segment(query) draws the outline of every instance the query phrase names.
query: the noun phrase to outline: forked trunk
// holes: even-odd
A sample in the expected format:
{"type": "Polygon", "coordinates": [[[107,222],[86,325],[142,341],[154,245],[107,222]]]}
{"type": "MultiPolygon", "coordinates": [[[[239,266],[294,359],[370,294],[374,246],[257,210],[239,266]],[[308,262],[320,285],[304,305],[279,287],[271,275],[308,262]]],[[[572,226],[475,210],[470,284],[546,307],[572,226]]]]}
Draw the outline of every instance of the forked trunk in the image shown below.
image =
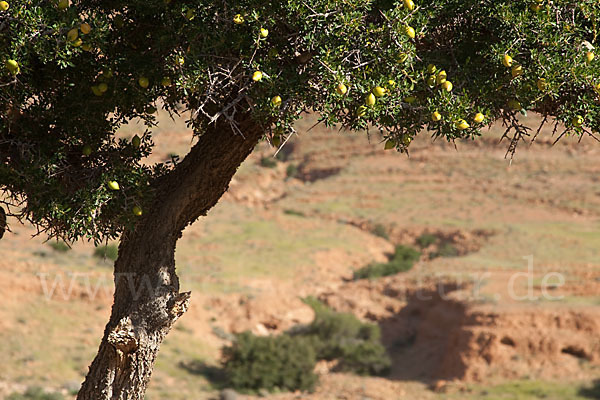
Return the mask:
{"type": "Polygon", "coordinates": [[[234,134],[226,123],[217,124],[201,136],[189,155],[168,175],[155,184],[156,198],[153,206],[147,210],[133,232],[123,234],[115,267],[115,291],[112,312],[96,357],[78,395],[78,400],[131,400],[142,399],[151,376],[155,360],[162,342],[175,322],[187,309],[191,293],[180,293],[174,258],[176,243],[183,229],[214,206],[226,190],[237,168],[250,153],[261,137],[261,131],[249,118],[239,124],[244,136],[234,134]]]}

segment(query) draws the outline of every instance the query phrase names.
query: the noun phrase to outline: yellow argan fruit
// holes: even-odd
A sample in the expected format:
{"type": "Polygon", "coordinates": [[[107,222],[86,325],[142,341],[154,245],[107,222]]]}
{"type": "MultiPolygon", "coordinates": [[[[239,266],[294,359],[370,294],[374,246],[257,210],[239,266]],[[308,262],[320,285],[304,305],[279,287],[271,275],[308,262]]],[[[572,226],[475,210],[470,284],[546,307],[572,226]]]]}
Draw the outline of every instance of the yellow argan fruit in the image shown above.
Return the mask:
{"type": "Polygon", "coordinates": [[[513,65],[511,69],[512,78],[513,77],[517,77],[523,74],[523,69],[521,65],[513,65]]]}
{"type": "Polygon", "coordinates": [[[410,11],[413,11],[415,7],[413,0],[403,0],[404,7],[410,11]]]}
{"type": "Polygon", "coordinates": [[[67,40],[71,42],[75,41],[78,37],[78,31],[75,27],[67,32],[67,40]]]}
{"type": "Polygon", "coordinates": [[[282,98],[281,97],[277,95],[278,96],[274,96],[271,100],[272,105],[278,107],[280,106],[282,102],[282,98]]]}
{"type": "Polygon", "coordinates": [[[376,101],[376,98],[374,94],[372,93],[371,93],[366,97],[365,102],[368,106],[372,106],[375,105],[376,101]]]}
{"type": "Polygon", "coordinates": [[[589,51],[587,51],[585,56],[586,62],[587,64],[591,64],[591,63],[595,58],[595,54],[593,52],[589,51]]]}
{"type": "Polygon", "coordinates": [[[244,23],[244,17],[240,14],[238,14],[234,16],[233,21],[235,24],[240,25],[244,23]]]}
{"type": "Polygon", "coordinates": [[[578,115],[574,117],[573,116],[572,122],[571,120],[573,126],[576,127],[580,127],[582,126],[584,122],[584,118],[582,116],[578,115]]]}
{"type": "Polygon", "coordinates": [[[92,154],[92,150],[91,146],[86,144],[86,145],[83,146],[82,150],[82,154],[86,156],[90,156],[92,154]]]}
{"type": "Polygon", "coordinates": [[[447,75],[446,71],[443,70],[439,72],[436,78],[436,83],[439,85],[443,84],[447,79],[447,75]]]}
{"type": "Polygon", "coordinates": [[[99,97],[103,95],[104,94],[100,91],[98,86],[92,86],[91,89],[94,95],[98,96],[99,97]]]}
{"type": "Polygon", "coordinates": [[[146,77],[143,76],[138,79],[138,83],[141,87],[145,89],[149,87],[149,79],[146,77]]]}
{"type": "Polygon", "coordinates": [[[343,83],[339,83],[336,88],[336,90],[337,94],[341,95],[345,95],[347,92],[347,86],[343,83]]]}
{"type": "Polygon", "coordinates": [[[19,73],[20,71],[20,67],[17,61],[15,60],[10,59],[6,61],[5,65],[7,69],[11,74],[15,75],[19,73]]]}
{"type": "Polygon", "coordinates": [[[469,128],[471,126],[463,119],[462,119],[455,122],[455,127],[460,130],[465,130],[469,128]]]}
{"type": "Polygon", "coordinates": [[[372,93],[377,97],[383,97],[386,93],[386,89],[383,88],[379,86],[378,86],[374,88],[373,87],[372,93]]]}
{"type": "Polygon", "coordinates": [[[510,109],[518,111],[522,110],[522,107],[520,103],[516,99],[512,99],[508,101],[508,106],[510,109]]]}
{"type": "Polygon", "coordinates": [[[114,191],[116,191],[120,190],[120,186],[119,186],[118,182],[114,181],[109,181],[107,184],[108,188],[114,191]]]}
{"type": "Polygon", "coordinates": [[[89,34],[91,31],[91,26],[87,23],[83,23],[80,25],[80,29],[83,34],[89,34]]]}
{"type": "Polygon", "coordinates": [[[547,87],[547,83],[546,79],[542,78],[541,78],[536,81],[537,88],[541,91],[546,91],[547,87]]]}

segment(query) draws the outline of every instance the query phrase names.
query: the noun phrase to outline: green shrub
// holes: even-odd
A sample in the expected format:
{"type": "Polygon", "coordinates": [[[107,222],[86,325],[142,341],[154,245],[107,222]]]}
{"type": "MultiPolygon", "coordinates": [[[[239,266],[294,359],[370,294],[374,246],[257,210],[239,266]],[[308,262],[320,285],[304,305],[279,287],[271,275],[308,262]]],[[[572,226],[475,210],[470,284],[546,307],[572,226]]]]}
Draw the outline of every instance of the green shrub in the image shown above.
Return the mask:
{"type": "Polygon", "coordinates": [[[64,396],[59,393],[46,393],[42,388],[38,387],[30,387],[22,394],[18,393],[14,393],[5,398],[8,400],[64,400],[64,396]]]}
{"type": "Polygon", "coordinates": [[[262,157],[260,161],[261,166],[267,168],[275,168],[277,165],[277,161],[275,158],[271,157],[262,157]]]}
{"type": "Polygon", "coordinates": [[[48,242],[48,244],[55,252],[63,253],[67,252],[72,249],[63,241],[50,241],[52,242],[48,242]]]}
{"type": "Polygon", "coordinates": [[[315,318],[312,323],[300,331],[295,335],[309,338],[315,350],[318,359],[333,360],[339,360],[338,369],[343,371],[352,372],[363,375],[384,375],[389,369],[391,362],[380,340],[380,329],[376,324],[363,323],[352,314],[348,313],[340,313],[330,309],[314,298],[304,299],[305,303],[312,307],[315,313],[315,318]]]}
{"type": "Polygon", "coordinates": [[[93,256],[102,259],[108,259],[114,261],[118,258],[118,246],[114,244],[110,244],[108,245],[100,246],[95,248],[93,256]]]}
{"type": "Polygon", "coordinates": [[[460,254],[458,250],[455,246],[450,243],[444,243],[439,247],[438,251],[433,254],[432,254],[431,258],[442,257],[456,257],[460,254]]]}
{"type": "Polygon", "coordinates": [[[286,174],[287,178],[295,178],[298,174],[298,169],[297,165],[293,164],[289,164],[286,169],[286,174]]]}
{"type": "Polygon", "coordinates": [[[339,369],[343,371],[353,372],[360,375],[373,375],[380,376],[388,373],[391,365],[391,361],[384,348],[379,341],[379,334],[377,340],[365,341],[354,343],[350,343],[340,346],[340,362],[339,369]]]}
{"type": "Polygon", "coordinates": [[[426,248],[435,243],[438,241],[438,237],[432,234],[426,233],[424,233],[415,240],[420,248],[426,248]]]}
{"type": "Polygon", "coordinates": [[[332,310],[316,299],[311,297],[303,300],[315,311],[315,319],[311,324],[297,327],[287,333],[277,336],[259,337],[247,332],[237,335],[233,345],[223,349],[224,367],[228,382],[236,390],[254,392],[265,389],[270,391],[285,390],[313,390],[318,378],[313,371],[317,360],[338,360],[337,370],[364,375],[382,375],[388,372],[391,362],[380,340],[380,330],[377,325],[362,322],[350,313],[340,313],[332,310]]]}
{"type": "Polygon", "coordinates": [[[376,224],[373,228],[371,232],[373,235],[389,240],[389,236],[385,227],[381,224],[376,224]]]}
{"type": "Polygon", "coordinates": [[[373,279],[386,276],[394,275],[401,272],[405,272],[411,269],[418,260],[420,256],[420,252],[408,246],[398,245],[387,263],[377,263],[368,265],[355,271],[354,272],[354,279],[373,279]]]}
{"type": "Polygon", "coordinates": [[[270,337],[260,337],[247,332],[238,335],[233,345],[222,349],[225,360],[224,367],[231,385],[235,389],[245,391],[257,391],[261,389],[273,391],[278,389],[292,391],[298,390],[307,391],[313,390],[318,378],[313,372],[316,362],[315,351],[309,340],[302,337],[293,337],[287,334],[270,337]]]}

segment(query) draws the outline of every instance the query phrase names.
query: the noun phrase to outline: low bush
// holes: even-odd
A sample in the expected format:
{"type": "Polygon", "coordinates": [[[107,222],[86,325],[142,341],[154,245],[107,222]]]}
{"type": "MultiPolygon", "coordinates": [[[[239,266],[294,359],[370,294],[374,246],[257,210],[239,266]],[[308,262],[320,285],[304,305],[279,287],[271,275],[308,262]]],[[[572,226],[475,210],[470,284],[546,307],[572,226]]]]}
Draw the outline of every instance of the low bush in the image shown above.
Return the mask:
{"type": "Polygon", "coordinates": [[[294,390],[312,391],[317,381],[317,377],[313,372],[316,362],[315,351],[310,341],[302,337],[293,337],[287,334],[269,337],[260,337],[246,332],[238,335],[233,345],[223,349],[223,355],[225,359],[224,368],[232,387],[238,390],[255,392],[261,389],[265,389],[270,391],[281,390],[296,391],[294,390]]]}
{"type": "Polygon", "coordinates": [[[332,360],[338,360],[338,370],[365,375],[382,375],[388,372],[391,362],[383,346],[380,342],[380,330],[378,325],[367,323],[363,323],[350,313],[340,313],[330,309],[314,298],[308,298],[304,300],[315,311],[315,318],[313,322],[297,333],[298,336],[308,337],[315,348],[317,359],[332,360]]]}
{"type": "Polygon", "coordinates": [[[420,259],[420,252],[408,246],[398,245],[387,263],[380,263],[370,264],[364,267],[354,271],[354,279],[373,279],[386,276],[394,275],[401,272],[405,272],[411,269],[415,263],[420,259]]]}
{"type": "Polygon", "coordinates": [[[62,253],[68,252],[72,248],[63,241],[50,241],[52,242],[48,242],[48,244],[53,250],[57,252],[62,253]]]}
{"type": "Polygon", "coordinates": [[[262,157],[260,161],[261,166],[267,168],[275,168],[277,165],[277,161],[275,158],[271,157],[262,157]]]}
{"type": "Polygon", "coordinates": [[[416,239],[417,244],[421,249],[426,248],[435,243],[440,239],[436,236],[432,234],[426,233],[424,233],[416,239]]]}
{"type": "Polygon", "coordinates": [[[108,259],[112,261],[115,261],[118,257],[118,246],[114,244],[110,244],[108,245],[100,246],[95,248],[94,251],[93,256],[102,259],[108,259]]]}
{"type": "Polygon", "coordinates": [[[296,164],[289,164],[286,169],[286,174],[287,178],[293,178],[297,177],[299,172],[298,167],[296,164]]]}
{"type": "Polygon", "coordinates": [[[389,240],[389,236],[387,232],[387,230],[384,225],[377,223],[379,224],[375,224],[375,225],[371,231],[372,234],[376,236],[380,237],[384,239],[389,240]]]}
{"type": "Polygon", "coordinates": [[[377,325],[362,322],[350,313],[340,313],[330,309],[315,298],[303,299],[315,312],[315,319],[311,324],[297,327],[286,333],[276,336],[260,337],[247,332],[237,335],[233,345],[223,348],[224,368],[229,385],[238,391],[255,392],[262,390],[275,391],[282,390],[293,391],[297,390],[312,391],[318,379],[313,371],[317,360],[338,360],[337,370],[365,375],[382,375],[388,372],[391,362],[380,340],[380,331],[377,325]]]}

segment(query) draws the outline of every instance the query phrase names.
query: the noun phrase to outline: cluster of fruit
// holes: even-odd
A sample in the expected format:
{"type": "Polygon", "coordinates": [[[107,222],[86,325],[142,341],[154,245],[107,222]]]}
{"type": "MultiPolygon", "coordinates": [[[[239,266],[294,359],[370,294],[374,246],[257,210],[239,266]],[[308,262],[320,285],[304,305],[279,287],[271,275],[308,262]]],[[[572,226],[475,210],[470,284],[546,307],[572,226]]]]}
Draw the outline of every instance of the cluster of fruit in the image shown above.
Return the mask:
{"type": "Polygon", "coordinates": [[[145,205],[146,184],[170,170],[172,163],[148,167],[140,161],[152,151],[152,131],[157,122],[156,104],[172,113],[189,112],[194,116],[188,123],[199,136],[218,117],[245,127],[238,119],[250,115],[266,131],[273,145],[280,146],[293,131],[294,122],[307,111],[316,112],[324,124],[359,131],[378,129],[387,147],[405,151],[413,138],[426,128],[436,137],[452,140],[477,137],[483,125],[502,118],[511,123],[519,112],[538,111],[565,124],[570,134],[597,133],[600,119],[600,66],[594,52],[598,44],[594,28],[600,25],[600,4],[595,0],[544,0],[479,2],[438,0],[423,5],[416,0],[388,1],[356,0],[289,0],[282,2],[246,0],[233,9],[218,2],[154,1],[150,7],[147,0],[111,1],[111,8],[96,1],[51,0],[44,2],[0,0],[0,18],[7,17],[0,48],[0,95],[10,104],[20,105],[30,122],[28,134],[19,136],[10,129],[10,117],[0,119],[2,133],[18,151],[36,147],[49,150],[32,156],[42,172],[34,179],[13,171],[21,165],[0,165],[0,180],[15,181],[14,187],[27,187],[22,192],[45,194],[27,200],[37,215],[46,216],[58,203],[58,218],[77,220],[77,236],[100,230],[113,232],[135,220],[132,205],[145,205]],[[133,120],[142,122],[147,130],[129,141],[114,137],[120,126],[133,120]],[[86,176],[73,194],[60,186],[72,177],[86,176]],[[95,215],[91,225],[82,216],[95,215]]]}

